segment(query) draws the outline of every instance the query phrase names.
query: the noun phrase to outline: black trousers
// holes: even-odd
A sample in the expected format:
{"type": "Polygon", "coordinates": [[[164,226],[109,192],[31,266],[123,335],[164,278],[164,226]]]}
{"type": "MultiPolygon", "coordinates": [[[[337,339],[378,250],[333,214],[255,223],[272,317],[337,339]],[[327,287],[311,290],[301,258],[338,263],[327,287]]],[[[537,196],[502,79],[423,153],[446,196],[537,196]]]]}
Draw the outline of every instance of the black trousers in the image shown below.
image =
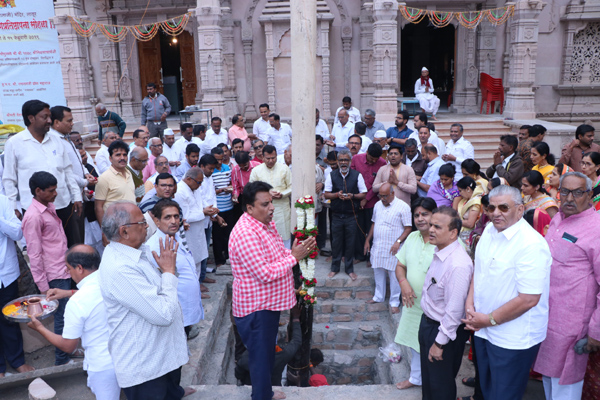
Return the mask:
{"type": "Polygon", "coordinates": [[[130,387],[122,389],[128,400],[179,400],[183,398],[184,390],[180,385],[181,375],[181,367],[180,367],[162,376],[146,382],[130,387]]]}
{"type": "Polygon", "coordinates": [[[67,244],[69,248],[76,244],[83,244],[85,239],[84,230],[84,221],[85,215],[79,216],[73,211],[73,203],[70,203],[67,207],[56,210],[58,216],[61,220],[67,239],[67,244]]]}
{"type": "Polygon", "coordinates": [[[231,231],[235,223],[234,210],[232,209],[228,211],[221,211],[218,215],[222,217],[228,226],[222,227],[217,223],[213,223],[212,233],[213,243],[213,249],[216,265],[223,265],[229,257],[228,254],[228,242],[231,231]]]}
{"type": "MultiPolygon", "coordinates": [[[[6,373],[6,360],[11,367],[16,369],[22,366],[25,362],[23,347],[23,340],[20,328],[18,323],[10,322],[5,318],[0,315],[0,373],[6,373]]],[[[18,280],[16,280],[7,286],[0,285],[0,307],[1,307],[18,297],[18,280]]]]}
{"type": "Polygon", "coordinates": [[[441,361],[435,360],[431,363],[428,358],[430,349],[434,343],[440,327],[439,322],[430,319],[423,314],[418,333],[420,348],[422,383],[422,400],[455,400],[457,397],[457,391],[455,379],[459,371],[468,334],[462,323],[458,328],[456,339],[447,343],[444,347],[441,361]]]}
{"type": "Polygon", "coordinates": [[[349,274],[354,272],[353,261],[355,249],[356,235],[358,228],[354,214],[346,214],[332,213],[332,259],[331,272],[340,272],[341,259],[343,255],[345,258],[345,272],[349,274]]]}
{"type": "Polygon", "coordinates": [[[327,238],[327,226],[328,228],[327,219],[327,214],[328,208],[323,207],[320,213],[318,213],[318,220],[317,222],[318,234],[316,238],[317,243],[317,247],[321,250],[325,249],[327,238]]]}
{"type": "Polygon", "coordinates": [[[366,237],[368,234],[372,224],[373,208],[368,208],[358,210],[357,217],[359,228],[357,228],[356,239],[355,254],[354,256],[357,260],[364,261],[367,259],[364,253],[364,248],[366,237]]]}

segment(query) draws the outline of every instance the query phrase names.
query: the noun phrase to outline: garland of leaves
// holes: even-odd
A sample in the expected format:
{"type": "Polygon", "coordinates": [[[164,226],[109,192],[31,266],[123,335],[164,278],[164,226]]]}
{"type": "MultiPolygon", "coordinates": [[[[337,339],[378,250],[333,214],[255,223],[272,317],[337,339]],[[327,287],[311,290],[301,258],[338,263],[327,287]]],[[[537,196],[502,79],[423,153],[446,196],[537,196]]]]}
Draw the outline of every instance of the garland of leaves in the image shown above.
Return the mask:
{"type": "Polygon", "coordinates": [[[452,19],[456,18],[461,25],[468,29],[473,29],[477,27],[481,21],[487,18],[492,24],[497,25],[504,24],[514,13],[515,5],[508,5],[503,7],[492,9],[476,11],[455,12],[449,11],[443,11],[427,10],[404,5],[399,6],[402,16],[408,21],[415,24],[420,23],[427,15],[430,21],[434,26],[439,28],[444,27],[451,23],[452,19]]]}
{"type": "Polygon", "coordinates": [[[103,24],[82,19],[77,17],[69,16],[70,23],[78,35],[85,37],[91,37],[98,29],[110,42],[119,42],[125,39],[129,32],[139,41],[148,41],[153,39],[160,30],[171,36],[177,36],[184,30],[191,17],[191,12],[167,20],[149,24],[128,26],[118,25],[103,24]]]}

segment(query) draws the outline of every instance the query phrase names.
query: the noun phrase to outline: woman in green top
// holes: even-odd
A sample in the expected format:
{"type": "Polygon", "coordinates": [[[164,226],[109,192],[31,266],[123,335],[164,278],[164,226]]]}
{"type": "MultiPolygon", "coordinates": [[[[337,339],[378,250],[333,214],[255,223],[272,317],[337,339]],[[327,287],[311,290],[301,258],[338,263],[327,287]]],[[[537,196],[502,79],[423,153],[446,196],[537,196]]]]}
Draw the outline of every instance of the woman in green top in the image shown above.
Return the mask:
{"type": "Polygon", "coordinates": [[[395,339],[396,343],[410,347],[412,352],[411,371],[409,379],[395,385],[399,390],[421,385],[421,371],[418,336],[419,325],[423,312],[420,305],[422,291],[426,275],[433,258],[435,246],[429,243],[429,231],[432,212],[437,206],[433,199],[426,197],[419,197],[412,203],[412,207],[415,226],[419,230],[410,234],[397,254],[398,262],[396,269],[396,275],[401,287],[403,307],[399,325],[395,339]]]}

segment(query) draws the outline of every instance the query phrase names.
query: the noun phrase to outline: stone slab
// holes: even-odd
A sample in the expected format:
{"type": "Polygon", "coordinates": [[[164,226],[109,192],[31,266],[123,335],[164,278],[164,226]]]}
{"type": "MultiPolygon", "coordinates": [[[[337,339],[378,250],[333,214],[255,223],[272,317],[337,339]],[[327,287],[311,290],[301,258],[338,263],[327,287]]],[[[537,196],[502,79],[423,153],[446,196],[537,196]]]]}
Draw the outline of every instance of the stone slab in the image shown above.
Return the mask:
{"type": "Polygon", "coordinates": [[[36,378],[35,380],[31,382],[28,388],[29,394],[29,400],[53,400],[57,399],[56,395],[56,391],[49,386],[45,381],[40,378],[36,378]]]}

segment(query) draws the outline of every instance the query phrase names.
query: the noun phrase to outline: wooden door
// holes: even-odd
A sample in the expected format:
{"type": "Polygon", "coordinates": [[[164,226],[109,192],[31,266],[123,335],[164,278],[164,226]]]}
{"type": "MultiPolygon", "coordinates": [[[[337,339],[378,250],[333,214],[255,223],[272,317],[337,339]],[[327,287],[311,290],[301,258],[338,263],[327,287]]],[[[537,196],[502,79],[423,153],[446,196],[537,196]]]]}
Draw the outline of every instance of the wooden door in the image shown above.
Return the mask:
{"type": "Polygon", "coordinates": [[[164,93],[164,87],[161,81],[161,71],[162,65],[160,43],[160,34],[157,34],[152,40],[144,42],[139,40],[137,43],[138,49],[140,76],[140,81],[142,97],[147,96],[146,85],[151,82],[155,83],[159,92],[164,93]]]}
{"type": "Polygon", "coordinates": [[[196,73],[194,40],[191,34],[184,30],[178,37],[180,49],[181,77],[183,103],[183,107],[195,104],[195,100],[197,91],[196,73]]]}

